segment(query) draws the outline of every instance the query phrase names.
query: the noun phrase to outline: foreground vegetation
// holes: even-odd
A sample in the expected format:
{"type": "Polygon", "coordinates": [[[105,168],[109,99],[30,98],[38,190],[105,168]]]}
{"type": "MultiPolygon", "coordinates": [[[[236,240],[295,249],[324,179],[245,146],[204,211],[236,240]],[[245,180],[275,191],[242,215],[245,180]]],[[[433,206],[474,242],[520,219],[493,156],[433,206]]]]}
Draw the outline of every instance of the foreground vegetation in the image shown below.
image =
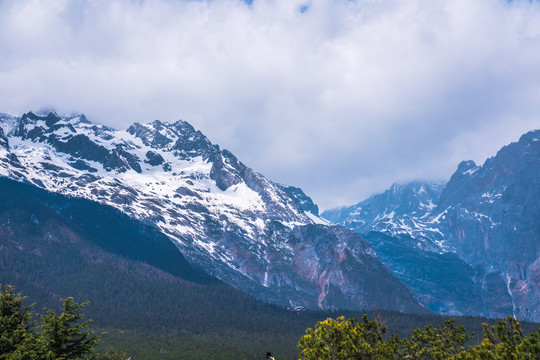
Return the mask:
{"type": "Polygon", "coordinates": [[[112,350],[108,350],[102,355],[94,353],[94,348],[102,334],[96,334],[92,331],[86,330],[90,320],[84,320],[84,316],[79,312],[87,303],[78,304],[71,298],[63,299],[63,312],[59,315],[49,308],[44,314],[37,314],[41,320],[39,325],[36,329],[32,323],[32,306],[25,307],[23,303],[25,299],[20,293],[15,293],[13,286],[0,286],[0,359],[13,360],[63,360],[80,359],[119,360],[127,359],[125,354],[112,350]]]}
{"type": "MultiPolygon", "coordinates": [[[[195,331],[188,323],[153,329],[133,328],[122,330],[109,328],[92,331],[81,310],[87,303],[78,304],[71,298],[61,300],[61,314],[46,307],[43,314],[34,313],[32,305],[25,305],[25,298],[11,286],[0,286],[0,360],[58,360],[79,359],[124,360],[129,357],[123,352],[113,348],[125,350],[135,359],[216,359],[261,358],[266,351],[272,351],[279,360],[301,358],[306,360],[325,359],[427,359],[485,360],[540,359],[540,329],[530,332],[536,325],[526,324],[528,331],[524,333],[520,323],[510,317],[493,325],[483,324],[483,339],[468,333],[463,325],[456,325],[454,319],[447,319],[435,327],[428,323],[439,321],[444,318],[427,315],[408,315],[391,312],[377,312],[369,315],[378,320],[369,320],[366,314],[361,319],[340,317],[318,321],[314,328],[308,328],[301,337],[305,324],[329,313],[319,312],[307,312],[295,313],[283,310],[280,326],[267,315],[261,317],[267,327],[267,332],[248,324],[226,323],[213,329],[202,325],[195,331]],[[423,329],[410,330],[413,323],[426,324],[423,329]]],[[[479,324],[479,318],[459,318],[465,322],[479,324]]]]}
{"type": "Polygon", "coordinates": [[[457,326],[453,320],[448,320],[436,327],[429,325],[422,330],[418,329],[414,330],[410,338],[401,340],[397,334],[387,335],[387,328],[377,321],[369,320],[365,314],[359,322],[356,318],[345,319],[343,316],[336,319],[329,318],[316,324],[315,329],[308,329],[297,345],[304,360],[330,359],[334,360],[377,359],[415,359],[438,360],[452,359],[459,360],[534,360],[540,359],[540,329],[525,337],[518,321],[510,317],[503,321],[499,321],[495,327],[484,323],[484,335],[480,344],[466,348],[464,346],[472,337],[473,333],[467,333],[463,325],[457,326]]]}

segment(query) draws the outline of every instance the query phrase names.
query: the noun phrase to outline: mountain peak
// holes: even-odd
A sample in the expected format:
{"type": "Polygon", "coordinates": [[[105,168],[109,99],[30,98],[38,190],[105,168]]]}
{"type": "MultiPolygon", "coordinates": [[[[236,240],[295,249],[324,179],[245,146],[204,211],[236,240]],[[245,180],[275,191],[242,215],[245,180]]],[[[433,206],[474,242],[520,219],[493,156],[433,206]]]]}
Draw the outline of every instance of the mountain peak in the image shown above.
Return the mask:
{"type": "Polygon", "coordinates": [[[456,173],[465,174],[470,174],[474,172],[474,170],[478,168],[478,167],[475,162],[471,160],[466,160],[468,161],[463,161],[459,163],[456,173]]]}
{"type": "Polygon", "coordinates": [[[303,211],[308,212],[316,216],[319,216],[319,209],[317,205],[313,202],[311,198],[304,193],[302,189],[297,187],[281,184],[277,184],[277,186],[291,197],[303,211]]]}
{"type": "Polygon", "coordinates": [[[335,210],[332,214],[333,220],[363,234],[367,234],[379,256],[434,310],[457,314],[481,314],[493,317],[513,316],[518,318],[538,321],[540,316],[538,279],[540,275],[540,240],[538,222],[540,211],[539,189],[540,185],[540,131],[534,130],[521,136],[519,140],[502,147],[495,156],[488,158],[481,167],[471,160],[461,162],[444,188],[427,207],[427,202],[416,202],[417,196],[425,191],[408,192],[395,184],[388,190],[348,209],[335,210]],[[423,274],[418,271],[423,265],[427,269],[423,274]],[[456,292],[456,285],[448,286],[453,282],[458,285],[460,290],[456,292]],[[441,275],[433,277],[439,271],[441,275]]]}
{"type": "Polygon", "coordinates": [[[366,234],[370,231],[374,230],[393,233],[397,231],[402,232],[403,223],[412,222],[411,218],[416,217],[421,218],[435,208],[445,184],[437,181],[430,182],[414,181],[406,184],[402,184],[394,183],[389,189],[382,193],[374,195],[361,202],[346,208],[325,211],[321,216],[335,223],[341,224],[350,228],[361,234],[366,234]]]}
{"type": "Polygon", "coordinates": [[[16,117],[8,114],[0,113],[0,128],[2,128],[5,135],[9,135],[11,132],[15,131],[17,127],[19,122],[19,118],[16,117]]]}
{"type": "Polygon", "coordinates": [[[102,125],[92,124],[82,115],[60,116],[52,111],[45,115],[29,112],[20,117],[18,131],[1,138],[10,141],[8,149],[0,153],[0,175],[32,184],[49,191],[85,198],[116,208],[138,221],[150,224],[166,235],[194,266],[202,268],[219,279],[266,301],[284,305],[295,303],[308,307],[328,307],[345,306],[353,308],[384,306],[398,310],[418,308],[418,304],[407,289],[375,258],[368,244],[356,235],[323,226],[305,227],[323,221],[318,218],[316,205],[299,188],[279,186],[246,166],[229,151],[221,149],[185,120],[167,124],[157,120],[147,124],[134,123],[126,131],[110,129],[102,125]],[[367,279],[375,276],[389,285],[384,292],[397,302],[380,304],[380,287],[366,286],[367,279]],[[315,272],[306,272],[302,263],[311,266],[315,272]],[[357,282],[359,274],[366,277],[357,282]],[[335,258],[343,260],[335,265],[335,258]]]}
{"type": "Polygon", "coordinates": [[[540,141],[540,130],[533,130],[524,134],[520,137],[519,142],[536,142],[540,141]]]}

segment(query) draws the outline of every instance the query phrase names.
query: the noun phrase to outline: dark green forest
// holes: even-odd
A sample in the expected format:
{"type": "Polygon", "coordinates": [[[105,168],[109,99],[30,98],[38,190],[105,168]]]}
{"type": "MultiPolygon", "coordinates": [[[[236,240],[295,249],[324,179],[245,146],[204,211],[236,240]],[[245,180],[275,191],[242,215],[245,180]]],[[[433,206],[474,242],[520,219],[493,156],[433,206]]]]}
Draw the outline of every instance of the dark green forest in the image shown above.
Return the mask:
{"type": "MultiPolygon", "coordinates": [[[[319,321],[340,316],[361,318],[364,312],[341,311],[337,312],[308,311],[296,312],[266,304],[212,278],[198,269],[192,268],[176,248],[154,228],[128,217],[115,209],[85,200],[49,193],[33,186],[0,179],[0,284],[10,284],[27,297],[27,305],[35,303],[34,309],[41,314],[44,306],[59,314],[62,310],[62,300],[71,297],[78,302],[90,301],[84,309],[84,315],[93,321],[89,324],[96,333],[104,332],[95,350],[102,353],[111,346],[137,359],[262,359],[268,350],[278,359],[298,359],[297,343],[307,329],[313,327],[319,321]]],[[[376,319],[402,338],[410,336],[411,330],[431,324],[439,324],[449,318],[432,315],[414,315],[388,311],[367,311],[369,319],[376,319]]],[[[476,334],[470,344],[480,343],[483,318],[461,317],[455,321],[476,334]]],[[[523,323],[524,333],[535,331],[539,325],[523,323]]]]}
{"type": "MultiPolygon", "coordinates": [[[[494,325],[483,324],[482,341],[468,330],[478,327],[480,318],[458,318],[458,322],[472,322],[472,327],[457,325],[455,319],[445,320],[436,316],[417,316],[388,312],[372,312],[370,317],[364,313],[360,321],[354,317],[327,318],[316,323],[314,329],[308,328],[302,336],[302,325],[329,313],[313,312],[293,313],[283,309],[275,309],[289,316],[271,318],[265,310],[261,312],[268,321],[266,331],[248,321],[241,326],[236,323],[234,313],[229,313],[229,324],[216,329],[214,322],[206,328],[202,325],[196,330],[189,327],[189,316],[183,324],[176,323],[157,329],[150,323],[122,330],[111,328],[90,327],[91,321],[83,313],[83,307],[89,306],[88,302],[78,303],[72,298],[60,299],[57,309],[44,308],[40,313],[34,310],[36,304],[28,304],[28,300],[12,287],[1,285],[0,290],[0,359],[15,360],[55,360],[78,359],[125,360],[129,356],[133,359],[205,359],[262,358],[265,352],[260,349],[272,350],[276,358],[283,359],[422,359],[536,359],[540,354],[540,328],[528,334],[516,320],[509,318],[494,325]],[[407,328],[416,327],[420,320],[433,322],[410,332],[407,328]],[[283,329],[283,333],[277,334],[273,326],[283,329]],[[401,323],[399,330],[407,335],[399,336],[397,330],[401,323]]],[[[528,331],[536,327],[532,324],[527,324],[528,331]]]]}

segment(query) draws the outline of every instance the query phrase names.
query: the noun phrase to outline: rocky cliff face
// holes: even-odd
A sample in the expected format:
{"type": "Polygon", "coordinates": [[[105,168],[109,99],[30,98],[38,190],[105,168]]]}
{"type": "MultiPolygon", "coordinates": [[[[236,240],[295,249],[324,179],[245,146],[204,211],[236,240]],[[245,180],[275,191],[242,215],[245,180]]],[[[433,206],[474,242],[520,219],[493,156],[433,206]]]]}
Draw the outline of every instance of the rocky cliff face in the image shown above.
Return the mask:
{"type": "MultiPolygon", "coordinates": [[[[516,316],[521,319],[540,320],[540,154],[540,131],[532,131],[522,136],[519,141],[504,147],[493,157],[480,166],[471,161],[462,162],[447,184],[431,193],[430,197],[419,202],[411,201],[411,191],[397,192],[397,198],[389,197],[396,192],[391,190],[349,208],[335,210],[322,215],[366,235],[371,230],[383,232],[391,236],[386,238],[372,234],[368,236],[377,252],[399,278],[410,286],[424,303],[434,310],[458,314],[476,314],[488,316],[516,316]],[[432,278],[431,274],[439,272],[447,266],[442,255],[454,265],[445,268],[455,277],[455,286],[451,286],[444,276],[432,278]],[[425,267],[426,272],[416,273],[416,266],[425,267]],[[412,204],[411,208],[403,207],[403,203],[412,204]],[[450,294],[453,287],[457,290],[454,295],[450,294]],[[430,291],[429,282],[435,291],[430,291]]],[[[403,188],[419,188],[417,182],[403,188]]]]}
{"type": "Polygon", "coordinates": [[[378,260],[373,250],[362,237],[341,227],[326,226],[315,205],[300,189],[276,184],[246,166],[231,153],[213,144],[200,132],[184,121],[169,123],[157,121],[147,124],[134,124],[125,131],[118,131],[89,122],[84,115],[60,116],[54,113],[42,114],[28,113],[19,118],[0,116],[0,176],[28,183],[52,192],[95,201],[115,208],[137,220],[154,227],[167,236],[181,251],[190,264],[256,297],[282,305],[330,308],[345,307],[354,309],[375,308],[398,309],[404,311],[424,311],[408,289],[378,260]]]}
{"type": "Polygon", "coordinates": [[[512,315],[525,319],[540,320],[540,131],[533,131],[522,136],[519,141],[504,147],[493,157],[487,160],[483,166],[477,166],[472,162],[462,162],[441,195],[435,214],[441,218],[441,227],[445,229],[446,241],[464,260],[475,266],[482,266],[500,282],[505,284],[512,303],[512,315]]]}

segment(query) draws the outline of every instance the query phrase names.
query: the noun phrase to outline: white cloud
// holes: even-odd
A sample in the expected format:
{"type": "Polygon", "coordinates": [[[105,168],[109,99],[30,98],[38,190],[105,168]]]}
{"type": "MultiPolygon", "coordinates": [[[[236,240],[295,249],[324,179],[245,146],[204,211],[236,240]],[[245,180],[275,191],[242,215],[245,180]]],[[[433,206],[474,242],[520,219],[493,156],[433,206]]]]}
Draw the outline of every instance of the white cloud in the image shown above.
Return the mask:
{"type": "Polygon", "coordinates": [[[17,0],[0,2],[0,111],[18,113],[50,104],[62,111],[83,111],[94,121],[122,128],[135,121],[144,122],[158,118],[168,121],[184,118],[209,136],[211,140],[232,150],[239,158],[271,179],[303,187],[323,207],[353,203],[394,183],[420,178],[448,178],[459,161],[471,158],[480,163],[502,146],[540,124],[540,6],[537,2],[492,0],[354,0],[254,0],[250,6],[239,0],[201,1],[160,0],[118,1],[17,0]]]}

